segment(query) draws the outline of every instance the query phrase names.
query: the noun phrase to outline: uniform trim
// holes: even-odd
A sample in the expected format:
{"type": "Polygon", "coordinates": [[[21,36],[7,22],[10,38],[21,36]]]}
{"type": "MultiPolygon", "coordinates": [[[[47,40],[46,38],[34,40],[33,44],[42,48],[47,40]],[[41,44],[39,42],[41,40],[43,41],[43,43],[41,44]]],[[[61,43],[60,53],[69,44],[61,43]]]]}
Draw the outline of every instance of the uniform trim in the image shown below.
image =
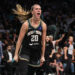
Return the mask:
{"type": "Polygon", "coordinates": [[[39,27],[40,25],[41,27],[41,19],[39,24],[36,28],[31,25],[30,19],[28,19],[29,26],[33,28],[34,29],[38,29],[39,27]]]}
{"type": "Polygon", "coordinates": [[[40,65],[38,65],[28,64],[29,66],[36,67],[40,67],[40,65]]]}
{"type": "Polygon", "coordinates": [[[29,62],[30,61],[26,58],[24,58],[20,56],[20,53],[22,49],[22,44],[19,52],[19,59],[22,60],[29,62]]]}
{"type": "Polygon", "coordinates": [[[29,62],[29,60],[25,58],[23,58],[20,56],[19,55],[19,59],[22,60],[29,62]]]}

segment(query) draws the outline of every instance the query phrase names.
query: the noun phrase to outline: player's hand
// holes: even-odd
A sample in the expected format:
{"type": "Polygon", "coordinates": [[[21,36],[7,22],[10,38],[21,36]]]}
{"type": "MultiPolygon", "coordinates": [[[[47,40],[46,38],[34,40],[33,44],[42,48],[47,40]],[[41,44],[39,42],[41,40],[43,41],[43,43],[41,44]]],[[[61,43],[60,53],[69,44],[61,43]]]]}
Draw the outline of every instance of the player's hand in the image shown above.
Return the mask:
{"type": "Polygon", "coordinates": [[[4,57],[5,56],[0,57],[3,59],[4,57]]]}
{"type": "Polygon", "coordinates": [[[72,56],[72,60],[74,60],[74,56],[72,56]]]}
{"type": "Polygon", "coordinates": [[[69,57],[65,56],[65,60],[69,59],[67,58],[69,57]]]}
{"type": "Polygon", "coordinates": [[[64,35],[66,34],[62,34],[62,37],[66,36],[64,35]]]}
{"type": "Polygon", "coordinates": [[[45,61],[45,57],[41,57],[40,62],[40,66],[42,66],[45,61]]]}
{"type": "Polygon", "coordinates": [[[14,61],[18,62],[18,55],[15,55],[14,57],[14,61]]]}
{"type": "Polygon", "coordinates": [[[10,60],[6,61],[9,63],[12,61],[10,60]]]}
{"type": "Polygon", "coordinates": [[[52,58],[52,55],[49,55],[49,58],[52,58]]]}

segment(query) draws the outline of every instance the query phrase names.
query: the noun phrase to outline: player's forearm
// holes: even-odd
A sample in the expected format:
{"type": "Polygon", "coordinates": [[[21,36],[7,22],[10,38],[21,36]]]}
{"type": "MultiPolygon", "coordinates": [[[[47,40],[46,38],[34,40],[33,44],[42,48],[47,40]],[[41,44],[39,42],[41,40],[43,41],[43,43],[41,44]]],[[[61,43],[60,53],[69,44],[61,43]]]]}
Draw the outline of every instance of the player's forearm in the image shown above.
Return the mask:
{"type": "Polygon", "coordinates": [[[42,50],[41,57],[44,57],[45,51],[45,41],[42,46],[42,50]]]}
{"type": "Polygon", "coordinates": [[[65,57],[67,57],[67,51],[65,51],[64,54],[65,57]]]}
{"type": "Polygon", "coordinates": [[[18,41],[16,45],[15,55],[19,55],[18,54],[22,41],[18,41]]]}
{"type": "Polygon", "coordinates": [[[55,52],[54,48],[51,53],[52,56],[55,52]]]}
{"type": "Polygon", "coordinates": [[[74,59],[74,52],[75,48],[73,51],[72,58],[73,61],[74,59]]]}
{"type": "Polygon", "coordinates": [[[46,24],[43,24],[43,28],[42,39],[42,52],[41,57],[44,57],[45,53],[45,44],[46,32],[47,29],[46,24]]]}
{"type": "Polygon", "coordinates": [[[64,33],[57,41],[56,39],[56,42],[60,42],[64,37],[64,33]]]}
{"type": "Polygon", "coordinates": [[[56,64],[56,59],[54,59],[54,63],[56,64]]]}
{"type": "Polygon", "coordinates": [[[64,55],[66,58],[67,54],[67,48],[64,48],[64,55]]]}

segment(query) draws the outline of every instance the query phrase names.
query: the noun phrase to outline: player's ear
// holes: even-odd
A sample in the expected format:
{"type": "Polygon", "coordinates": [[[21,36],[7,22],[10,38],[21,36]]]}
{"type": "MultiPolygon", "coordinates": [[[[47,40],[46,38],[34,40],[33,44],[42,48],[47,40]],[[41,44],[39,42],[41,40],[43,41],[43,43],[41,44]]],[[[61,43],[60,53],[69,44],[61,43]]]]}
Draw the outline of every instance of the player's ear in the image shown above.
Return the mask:
{"type": "Polygon", "coordinates": [[[32,16],[33,15],[33,11],[31,11],[32,16]]]}

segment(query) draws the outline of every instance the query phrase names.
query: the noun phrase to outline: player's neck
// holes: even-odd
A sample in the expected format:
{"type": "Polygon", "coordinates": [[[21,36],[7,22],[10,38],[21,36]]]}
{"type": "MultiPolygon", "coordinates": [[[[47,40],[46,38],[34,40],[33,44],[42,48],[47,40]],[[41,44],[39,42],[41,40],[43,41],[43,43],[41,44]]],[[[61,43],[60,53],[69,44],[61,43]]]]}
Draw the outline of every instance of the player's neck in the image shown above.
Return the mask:
{"type": "Polygon", "coordinates": [[[72,44],[72,42],[69,42],[69,44],[72,44]]]}
{"type": "Polygon", "coordinates": [[[32,22],[35,22],[33,23],[38,24],[40,22],[40,18],[38,19],[37,19],[33,17],[31,18],[32,22]]]}

